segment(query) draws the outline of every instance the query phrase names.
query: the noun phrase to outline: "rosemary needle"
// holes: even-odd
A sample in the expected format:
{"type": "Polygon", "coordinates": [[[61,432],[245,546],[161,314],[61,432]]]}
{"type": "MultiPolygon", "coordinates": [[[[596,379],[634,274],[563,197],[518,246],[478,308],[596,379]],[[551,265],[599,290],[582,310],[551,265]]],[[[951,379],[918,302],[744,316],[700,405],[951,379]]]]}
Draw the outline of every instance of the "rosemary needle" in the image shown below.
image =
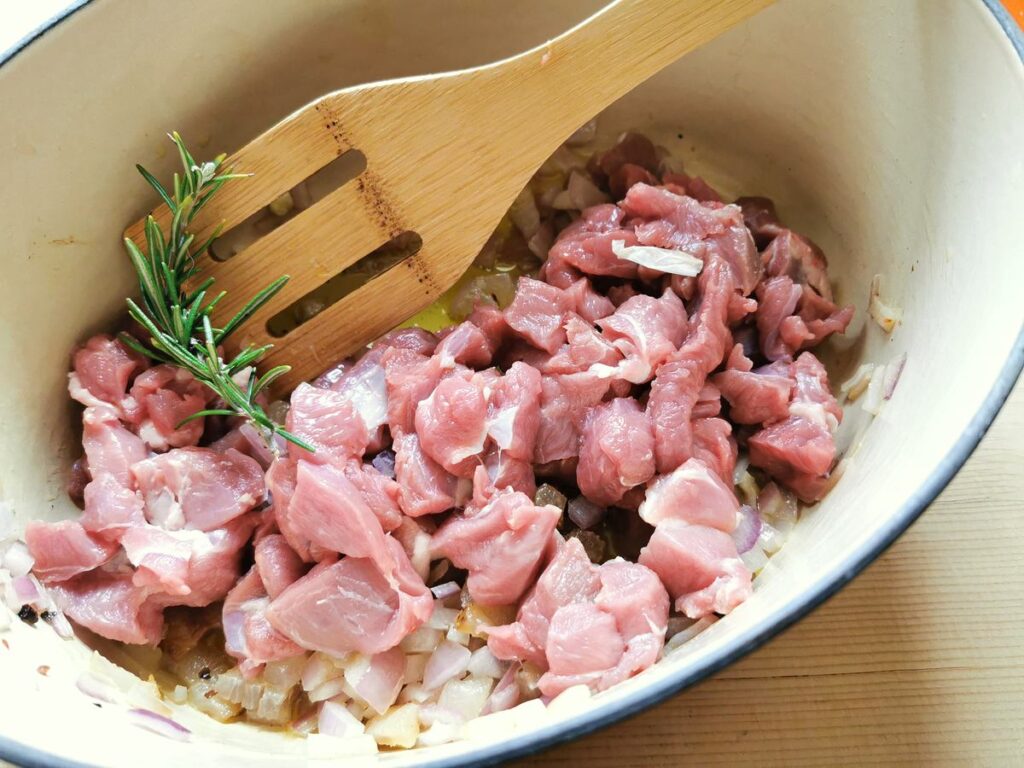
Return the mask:
{"type": "Polygon", "coordinates": [[[213,277],[188,288],[198,272],[197,262],[221,232],[220,225],[204,242],[197,244],[188,229],[195,216],[227,181],[247,176],[222,168],[226,155],[220,155],[213,160],[197,164],[177,132],[170,135],[178,150],[184,171],[175,174],[170,192],[149,172],[139,164],[138,171],[166,203],[172,216],[169,230],[165,232],[151,215],[145,223],[146,253],[127,237],[124,243],[139,278],[141,301],[127,300],[129,313],[150,335],[148,346],[127,333],[120,336],[123,343],[147,357],[184,368],[221,398],[226,407],[197,411],[181,423],[209,415],[243,415],[268,438],[274,434],[311,451],[312,447],[271,419],[256,399],[274,380],[291,369],[281,364],[258,376],[255,366],[272,345],[246,347],[230,360],[224,360],[218,349],[225,339],[273,297],[289,279],[283,275],[252,297],[236,315],[220,327],[213,325],[212,312],[226,293],[212,294],[213,277]]]}

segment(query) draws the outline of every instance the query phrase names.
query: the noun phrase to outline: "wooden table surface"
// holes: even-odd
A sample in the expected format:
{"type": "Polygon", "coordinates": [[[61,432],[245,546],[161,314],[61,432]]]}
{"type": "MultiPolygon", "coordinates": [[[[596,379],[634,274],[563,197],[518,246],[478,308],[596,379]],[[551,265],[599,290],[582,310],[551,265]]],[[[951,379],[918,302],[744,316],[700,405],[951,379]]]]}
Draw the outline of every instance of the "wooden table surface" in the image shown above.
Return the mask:
{"type": "Polygon", "coordinates": [[[1024,385],[1019,384],[974,455],[942,495],[898,542],[833,599],[763,648],[657,708],[584,739],[521,762],[524,767],[573,766],[628,768],[632,766],[1024,766],[1024,385]]]}

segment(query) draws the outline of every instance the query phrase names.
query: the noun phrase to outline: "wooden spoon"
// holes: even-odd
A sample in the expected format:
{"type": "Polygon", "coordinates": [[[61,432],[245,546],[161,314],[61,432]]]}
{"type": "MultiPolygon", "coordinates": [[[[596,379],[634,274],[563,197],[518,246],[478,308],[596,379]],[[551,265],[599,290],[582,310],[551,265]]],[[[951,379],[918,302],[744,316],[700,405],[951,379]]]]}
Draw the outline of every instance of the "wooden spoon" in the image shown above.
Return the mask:
{"type": "MultiPolygon", "coordinates": [[[[434,301],[464,273],[509,207],[542,162],[580,126],[610,103],[682,56],[769,5],[773,0],[618,0],[558,38],[505,61],[463,71],[361,85],[328,94],[297,111],[238,151],[226,162],[234,171],[253,173],[252,179],[226,185],[197,217],[194,230],[200,242],[222,221],[226,230],[237,225],[341,155],[356,148],[367,158],[365,171],[228,260],[203,263],[202,276],[216,278],[216,289],[228,291],[219,308],[221,317],[231,316],[264,285],[285,273],[291,278],[280,293],[231,338],[234,345],[275,343],[263,361],[267,367],[287,362],[293,370],[276,382],[279,396],[360,348],[434,301]],[[376,277],[278,340],[266,328],[269,319],[374,249],[409,230],[419,235],[423,245],[415,255],[376,277]]],[[[144,248],[143,221],[129,228],[125,234],[144,248]]],[[[165,227],[169,218],[165,205],[153,213],[165,227]]]]}

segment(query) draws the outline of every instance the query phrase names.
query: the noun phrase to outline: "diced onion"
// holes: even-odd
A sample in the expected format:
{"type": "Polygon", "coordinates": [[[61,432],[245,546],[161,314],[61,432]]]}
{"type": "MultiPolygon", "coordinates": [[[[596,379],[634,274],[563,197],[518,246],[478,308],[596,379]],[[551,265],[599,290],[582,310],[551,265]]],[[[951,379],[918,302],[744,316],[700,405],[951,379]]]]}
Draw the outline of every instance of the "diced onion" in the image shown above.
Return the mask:
{"type": "Polygon", "coordinates": [[[612,251],[617,257],[660,272],[691,277],[699,275],[703,267],[703,261],[683,251],[642,245],[626,246],[623,240],[612,240],[612,251]]]}
{"type": "Polygon", "coordinates": [[[474,676],[498,679],[504,675],[507,664],[498,660],[486,645],[473,652],[466,670],[474,676]]]}
{"type": "Polygon", "coordinates": [[[424,653],[417,653],[415,654],[406,654],[405,660],[406,664],[404,678],[406,684],[414,684],[422,681],[427,662],[431,656],[424,653]]]}
{"type": "Polygon", "coordinates": [[[883,403],[884,391],[885,368],[877,365],[874,369],[867,387],[862,409],[866,412],[877,416],[881,409],[883,403]]]}
{"type": "Polygon", "coordinates": [[[96,677],[88,672],[85,672],[76,679],[76,686],[81,692],[90,697],[106,703],[112,703],[118,700],[118,692],[117,688],[107,682],[96,677]]]}
{"type": "Polygon", "coordinates": [[[581,211],[594,206],[610,202],[610,198],[596,186],[589,176],[584,173],[575,170],[570,173],[568,182],[567,191],[572,206],[577,210],[581,211]]]}
{"type": "Polygon", "coordinates": [[[366,732],[373,737],[379,745],[392,747],[411,748],[415,745],[420,732],[419,713],[419,708],[416,704],[408,703],[391,708],[385,714],[377,716],[370,720],[366,727],[366,732]]]}
{"type": "Polygon", "coordinates": [[[470,676],[463,680],[450,680],[443,688],[438,702],[440,706],[455,713],[464,721],[468,721],[480,714],[489,696],[495,680],[488,678],[470,676]]]}
{"type": "Polygon", "coordinates": [[[311,655],[305,664],[300,675],[303,690],[310,691],[318,687],[331,678],[341,677],[341,669],[325,654],[317,652],[311,655]]]}
{"type": "Polygon", "coordinates": [[[588,686],[581,684],[569,687],[553,698],[547,705],[547,714],[552,717],[566,717],[581,712],[591,700],[592,694],[588,686]]]}
{"type": "Polygon", "coordinates": [[[606,511],[605,508],[590,501],[583,496],[578,496],[568,502],[568,516],[571,522],[579,528],[585,530],[592,528],[602,521],[606,511]]]}
{"type": "Polygon", "coordinates": [[[892,333],[895,327],[902,319],[903,313],[902,309],[891,305],[885,302],[880,298],[882,278],[881,274],[876,274],[872,280],[870,290],[869,313],[873,320],[887,333],[892,333]]]}
{"type": "Polygon", "coordinates": [[[436,600],[445,600],[459,594],[461,590],[460,585],[453,581],[449,581],[430,588],[436,600]]]}
{"type": "Polygon", "coordinates": [[[471,657],[471,652],[464,646],[446,639],[435,650],[426,664],[423,675],[423,684],[425,688],[430,689],[438,688],[450,680],[459,676],[467,670],[471,657]]]}
{"type": "Polygon", "coordinates": [[[412,632],[403,639],[400,644],[401,649],[408,653],[430,653],[440,644],[444,636],[441,630],[425,626],[417,629],[412,632]]]}
{"type": "Polygon", "coordinates": [[[907,360],[907,355],[904,353],[897,358],[886,365],[884,380],[884,399],[888,400],[892,397],[907,360]]]}
{"type": "Polygon", "coordinates": [[[532,191],[527,187],[522,190],[516,198],[509,211],[509,216],[516,227],[527,241],[539,230],[541,222],[539,212],[532,191]]]}
{"type": "Polygon", "coordinates": [[[460,612],[455,609],[444,607],[435,603],[435,608],[430,618],[425,625],[430,628],[445,631],[454,624],[460,612]]]}
{"type": "Polygon", "coordinates": [[[306,663],[306,659],[303,655],[291,658],[267,663],[263,673],[263,679],[270,685],[282,689],[287,689],[293,687],[300,681],[303,669],[306,663]]]}
{"type": "Polygon", "coordinates": [[[761,571],[768,562],[768,557],[763,550],[759,546],[755,546],[745,552],[741,553],[741,560],[746,568],[755,574],[761,571]]]}
{"type": "Polygon", "coordinates": [[[866,363],[861,365],[853,375],[841,384],[840,389],[840,393],[846,395],[848,402],[855,402],[864,392],[867,388],[874,370],[876,366],[872,363],[866,363]]]}
{"type": "Polygon", "coordinates": [[[365,728],[362,722],[358,719],[343,705],[332,701],[325,701],[321,706],[317,720],[318,732],[322,735],[340,738],[348,738],[365,733],[365,728]]]}
{"type": "Polygon", "coordinates": [[[23,577],[29,574],[34,564],[34,559],[23,542],[16,541],[11,543],[4,555],[2,561],[3,567],[9,572],[12,577],[23,577]]]}
{"type": "Polygon", "coordinates": [[[707,616],[694,622],[684,629],[672,636],[665,645],[664,652],[666,655],[673,652],[717,621],[717,616],[707,616]]]}
{"type": "Polygon", "coordinates": [[[12,581],[12,587],[17,600],[24,604],[36,604],[41,600],[42,596],[38,583],[33,577],[26,575],[15,577],[12,581]]]}
{"type": "Polygon", "coordinates": [[[394,452],[390,450],[384,450],[377,454],[371,461],[372,466],[382,474],[389,478],[394,479],[395,473],[396,460],[394,452]]]}
{"type": "Polygon", "coordinates": [[[144,729],[177,741],[189,741],[191,733],[188,729],[169,718],[151,711],[143,709],[131,709],[128,713],[131,720],[134,724],[144,729]]]}
{"type": "Polygon", "coordinates": [[[745,553],[752,549],[758,540],[762,526],[762,521],[756,509],[748,505],[743,505],[740,509],[740,520],[732,535],[739,554],[745,553]]]}

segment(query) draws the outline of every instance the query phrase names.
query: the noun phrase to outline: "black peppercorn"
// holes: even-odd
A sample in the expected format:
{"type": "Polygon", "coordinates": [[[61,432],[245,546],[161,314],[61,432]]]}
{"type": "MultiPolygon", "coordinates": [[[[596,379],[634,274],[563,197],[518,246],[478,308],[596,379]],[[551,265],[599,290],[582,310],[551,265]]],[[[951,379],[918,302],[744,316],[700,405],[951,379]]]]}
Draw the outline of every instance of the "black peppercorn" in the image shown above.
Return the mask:
{"type": "Polygon", "coordinates": [[[39,617],[35,609],[30,605],[26,604],[22,606],[17,615],[24,622],[30,625],[34,625],[37,621],[39,617]]]}
{"type": "Polygon", "coordinates": [[[200,670],[199,675],[200,679],[205,680],[209,680],[212,675],[211,671],[209,667],[205,667],[200,670]]]}

